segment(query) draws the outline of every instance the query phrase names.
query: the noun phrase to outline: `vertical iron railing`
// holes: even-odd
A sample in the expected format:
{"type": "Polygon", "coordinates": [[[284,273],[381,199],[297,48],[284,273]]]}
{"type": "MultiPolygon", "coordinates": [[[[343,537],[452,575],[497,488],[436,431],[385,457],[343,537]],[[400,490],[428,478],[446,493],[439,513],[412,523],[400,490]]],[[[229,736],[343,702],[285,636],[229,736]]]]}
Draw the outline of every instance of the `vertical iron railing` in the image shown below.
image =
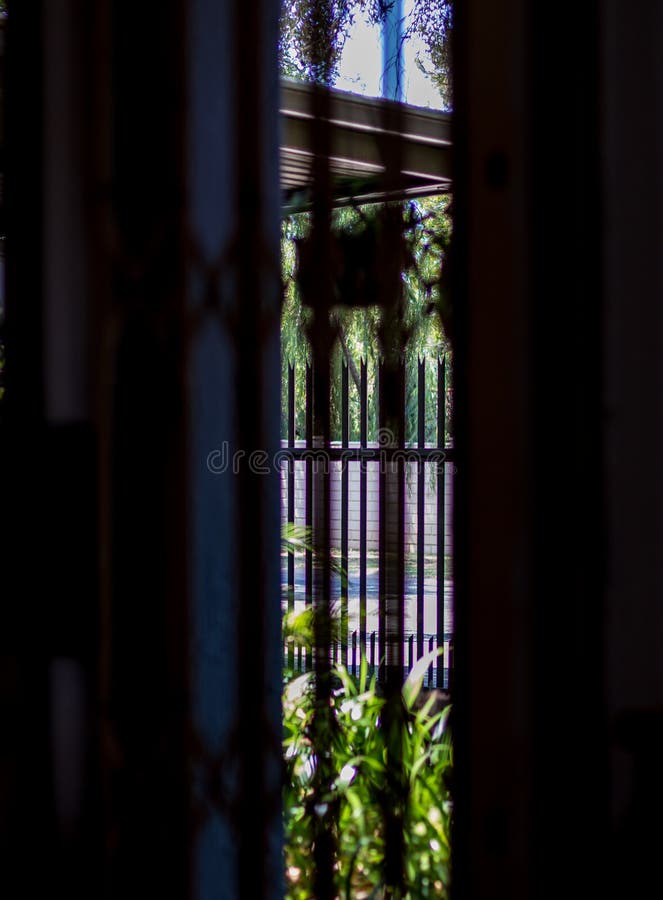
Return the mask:
{"type": "MultiPolygon", "coordinates": [[[[425,464],[423,460],[418,460],[416,464],[417,470],[417,613],[417,655],[419,659],[423,655],[424,637],[424,577],[425,505],[425,464]]],[[[417,395],[418,421],[418,448],[422,450],[425,446],[425,360],[418,359],[417,395]]]]}
{"type": "MultiPolygon", "coordinates": [[[[364,652],[366,645],[367,621],[367,569],[366,565],[367,543],[367,474],[366,463],[362,463],[360,467],[360,520],[359,525],[360,581],[359,616],[360,646],[364,652]]],[[[368,403],[367,384],[367,366],[366,361],[362,359],[360,373],[360,446],[362,450],[367,450],[368,417],[367,412],[368,403]]],[[[375,638],[373,635],[372,642],[371,666],[375,667],[375,638]]]]}
{"type": "MultiPolygon", "coordinates": [[[[450,614],[453,586],[450,564],[453,551],[448,538],[449,508],[453,498],[453,447],[445,446],[448,429],[447,401],[448,361],[446,356],[435,360],[419,359],[416,364],[416,442],[404,443],[401,450],[383,445],[388,431],[380,429],[369,442],[368,413],[369,381],[368,363],[361,359],[358,420],[359,440],[350,441],[349,369],[342,363],[340,385],[341,439],[325,449],[335,513],[330,536],[332,553],[337,553],[341,568],[332,576],[332,599],[338,602],[339,629],[329,650],[333,662],[342,662],[356,676],[362,656],[366,657],[371,672],[387,657],[385,581],[379,575],[385,571],[385,534],[378,521],[379,509],[385,504],[388,466],[397,452],[404,461],[405,510],[416,511],[400,538],[407,565],[404,580],[405,626],[402,639],[403,673],[407,674],[424,654],[443,648],[424,679],[424,687],[450,690],[453,649],[453,620],[450,614]],[[437,391],[427,391],[426,372],[432,365],[437,391]],[[435,440],[426,442],[426,417],[434,424],[435,440]],[[377,573],[369,571],[369,556],[377,550],[377,573]],[[416,541],[410,541],[416,529],[416,541]]],[[[302,386],[296,384],[295,367],[288,367],[286,440],[282,449],[287,458],[284,470],[284,519],[314,529],[312,498],[313,471],[317,463],[312,442],[312,369],[308,365],[302,386]],[[296,397],[301,397],[307,425],[305,440],[295,440],[296,397]]],[[[283,579],[286,610],[293,611],[299,603],[310,607],[313,588],[313,555],[309,544],[307,549],[286,555],[283,579]],[[303,580],[297,580],[297,571],[303,570],[303,580]]],[[[288,669],[302,672],[312,666],[300,643],[295,651],[289,642],[285,650],[288,669]]],[[[403,360],[398,381],[415,375],[403,360]]],[[[384,379],[381,366],[376,366],[374,380],[384,379]]],[[[384,680],[384,670],[379,671],[379,680],[384,680]]],[[[402,406],[403,430],[406,412],[402,406]]]]}
{"type": "MultiPolygon", "coordinates": [[[[312,365],[306,364],[306,402],[305,435],[306,446],[309,451],[313,448],[313,404],[312,400],[313,394],[313,376],[312,365]]],[[[313,520],[313,467],[310,455],[306,459],[306,480],[305,493],[306,513],[305,524],[308,529],[312,528],[313,520]]],[[[310,547],[306,552],[305,585],[305,596],[307,605],[311,604],[313,581],[313,555],[310,547]]]]}
{"type": "MultiPolygon", "coordinates": [[[[445,563],[446,489],[445,464],[437,466],[436,483],[437,492],[436,501],[437,524],[436,543],[437,558],[436,563],[436,602],[437,645],[446,651],[445,640],[445,580],[446,570],[445,563]]],[[[446,358],[437,361],[437,446],[444,453],[446,445],[446,358]]],[[[437,686],[444,686],[444,653],[437,658],[437,686]]],[[[451,659],[447,656],[449,677],[451,680],[451,659]]]]}
{"type": "MultiPolygon", "coordinates": [[[[341,606],[340,637],[343,664],[347,664],[348,630],[348,549],[349,489],[349,476],[348,467],[341,462],[341,577],[341,606]]],[[[342,369],[342,412],[341,416],[342,440],[342,449],[347,449],[349,445],[349,390],[348,365],[344,362],[342,369]]]]}
{"type": "MultiPolygon", "coordinates": [[[[288,448],[294,448],[295,444],[295,373],[294,366],[288,365],[288,421],[287,425],[288,443],[288,448]]],[[[293,526],[295,522],[295,467],[294,460],[288,458],[287,465],[287,477],[288,481],[287,496],[287,522],[293,526]]],[[[288,551],[288,590],[287,605],[289,614],[294,612],[295,584],[295,559],[294,550],[288,551]]],[[[290,645],[288,649],[288,665],[290,669],[294,668],[294,645],[290,645]]],[[[301,661],[301,647],[299,651],[301,661]]]]}

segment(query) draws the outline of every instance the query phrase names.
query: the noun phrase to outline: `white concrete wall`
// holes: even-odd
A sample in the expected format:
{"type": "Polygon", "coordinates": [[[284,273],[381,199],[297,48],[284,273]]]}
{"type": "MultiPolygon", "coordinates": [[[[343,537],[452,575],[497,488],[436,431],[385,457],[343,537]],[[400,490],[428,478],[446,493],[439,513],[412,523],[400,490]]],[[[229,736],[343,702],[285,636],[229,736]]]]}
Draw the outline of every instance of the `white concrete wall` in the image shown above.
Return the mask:
{"type": "MultiPolygon", "coordinates": [[[[437,551],[437,500],[438,480],[432,463],[425,465],[425,479],[424,512],[425,554],[433,557],[437,551]]],[[[376,461],[367,463],[367,551],[377,551],[379,547],[379,470],[380,462],[376,461]]],[[[406,552],[415,552],[418,530],[417,513],[417,477],[416,464],[407,462],[405,466],[406,470],[405,510],[406,552]]],[[[349,550],[359,550],[360,508],[360,463],[352,460],[348,465],[349,516],[348,529],[349,550]]],[[[332,462],[330,466],[331,496],[331,546],[336,549],[341,547],[341,462],[332,462]]],[[[445,467],[445,555],[452,555],[453,478],[454,464],[446,462],[445,467]]],[[[295,524],[305,526],[306,481],[304,461],[295,461],[295,524]]],[[[283,522],[287,521],[288,487],[287,482],[287,469],[284,464],[281,471],[281,516],[283,522]]],[[[296,447],[305,447],[305,441],[296,441],[296,447]]],[[[358,448],[358,442],[350,442],[350,448],[358,448]]],[[[378,449],[376,443],[369,443],[369,447],[378,449]]]]}

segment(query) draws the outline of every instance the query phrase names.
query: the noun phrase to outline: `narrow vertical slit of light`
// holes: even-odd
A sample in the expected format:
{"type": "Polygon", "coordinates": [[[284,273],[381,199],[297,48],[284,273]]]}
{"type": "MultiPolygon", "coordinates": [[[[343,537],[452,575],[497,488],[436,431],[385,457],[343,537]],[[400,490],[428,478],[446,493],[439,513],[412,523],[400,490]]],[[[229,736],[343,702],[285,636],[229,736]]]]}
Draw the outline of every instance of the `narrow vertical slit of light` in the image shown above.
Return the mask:
{"type": "MultiPolygon", "coordinates": [[[[341,461],[341,602],[341,631],[340,635],[341,649],[341,661],[345,666],[347,663],[348,639],[348,569],[349,541],[348,530],[349,508],[349,476],[347,460],[343,457],[341,461]]],[[[348,364],[344,361],[342,367],[342,449],[347,449],[349,445],[349,391],[348,364]]]]}
{"type": "MultiPolygon", "coordinates": [[[[421,454],[417,461],[417,614],[417,655],[419,659],[423,655],[424,635],[424,564],[425,542],[425,463],[421,454]]],[[[422,451],[425,447],[425,377],[426,363],[425,359],[418,359],[418,449],[422,451]]]]}
{"type": "Polygon", "coordinates": [[[439,453],[437,465],[437,529],[436,533],[437,567],[436,604],[437,646],[445,648],[437,660],[437,688],[442,689],[446,686],[444,680],[444,662],[446,657],[448,669],[448,655],[445,639],[446,624],[445,617],[445,559],[446,465],[445,458],[446,402],[445,393],[446,359],[444,356],[437,364],[437,446],[439,453]]]}

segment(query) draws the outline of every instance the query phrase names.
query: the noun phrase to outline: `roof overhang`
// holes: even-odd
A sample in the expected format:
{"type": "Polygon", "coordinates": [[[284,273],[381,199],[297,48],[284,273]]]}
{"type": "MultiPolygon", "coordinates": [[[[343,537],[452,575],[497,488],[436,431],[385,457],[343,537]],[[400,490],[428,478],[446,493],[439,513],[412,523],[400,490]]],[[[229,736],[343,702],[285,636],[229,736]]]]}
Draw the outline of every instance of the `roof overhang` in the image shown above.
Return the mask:
{"type": "MultiPolygon", "coordinates": [[[[330,101],[329,167],[332,178],[332,198],[335,205],[447,193],[451,185],[451,114],[329,89],[330,101]],[[390,131],[386,125],[392,118],[396,107],[399,126],[401,170],[397,180],[390,171],[387,188],[385,156],[390,131]]],[[[314,158],[313,133],[313,87],[306,83],[281,80],[281,184],[284,213],[309,209],[314,158]]]]}

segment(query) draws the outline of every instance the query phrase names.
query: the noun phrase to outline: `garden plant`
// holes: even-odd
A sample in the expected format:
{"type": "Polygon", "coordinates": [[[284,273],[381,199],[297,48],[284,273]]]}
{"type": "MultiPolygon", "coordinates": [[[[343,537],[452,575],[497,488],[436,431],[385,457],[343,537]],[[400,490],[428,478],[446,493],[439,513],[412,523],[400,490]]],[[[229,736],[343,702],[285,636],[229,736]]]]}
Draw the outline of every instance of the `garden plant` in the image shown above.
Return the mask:
{"type": "MultiPolygon", "coordinates": [[[[334,809],[336,895],[340,900],[395,897],[410,898],[447,897],[450,880],[450,833],[452,814],[450,784],[453,762],[449,704],[446,695],[422,690],[424,675],[437,653],[422,657],[403,684],[401,697],[403,708],[402,751],[403,771],[407,784],[407,801],[404,816],[404,893],[395,893],[385,886],[383,814],[386,784],[386,746],[380,719],[386,702],[364,656],[358,677],[353,677],[343,665],[334,665],[331,717],[328,746],[316,748],[313,723],[316,710],[313,673],[284,673],[283,720],[286,897],[291,900],[313,898],[313,818],[327,813],[326,805],[334,809]],[[319,753],[329,753],[334,778],[325,797],[318,796],[313,788],[319,753]]],[[[285,618],[284,636],[291,641],[302,641],[310,648],[311,611],[285,618]]]]}

